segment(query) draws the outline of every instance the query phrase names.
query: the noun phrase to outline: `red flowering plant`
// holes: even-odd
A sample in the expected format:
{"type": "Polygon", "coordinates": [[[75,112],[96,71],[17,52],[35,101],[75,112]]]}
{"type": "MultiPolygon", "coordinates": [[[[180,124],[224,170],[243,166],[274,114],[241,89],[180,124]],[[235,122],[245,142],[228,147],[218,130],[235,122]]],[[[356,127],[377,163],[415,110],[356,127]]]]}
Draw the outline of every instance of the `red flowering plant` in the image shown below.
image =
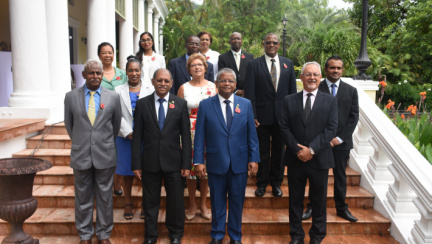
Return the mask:
{"type": "Polygon", "coordinates": [[[157,58],[154,56],[150,59],[153,61],[157,58]]]}
{"type": "Polygon", "coordinates": [[[169,103],[169,107],[170,109],[174,109],[175,107],[174,101],[173,101],[169,103]]]}

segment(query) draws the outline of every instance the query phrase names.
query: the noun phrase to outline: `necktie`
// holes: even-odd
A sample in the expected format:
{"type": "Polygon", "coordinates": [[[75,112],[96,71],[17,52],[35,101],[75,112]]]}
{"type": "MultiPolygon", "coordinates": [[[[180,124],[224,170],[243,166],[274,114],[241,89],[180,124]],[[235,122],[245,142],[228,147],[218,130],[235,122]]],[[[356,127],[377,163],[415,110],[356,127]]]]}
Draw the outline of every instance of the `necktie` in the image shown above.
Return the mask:
{"type": "Polygon", "coordinates": [[[90,92],[91,95],[89,101],[88,105],[88,109],[87,113],[92,126],[93,126],[95,119],[96,116],[95,111],[95,107],[94,94],[97,92],[90,92]]]}
{"type": "Polygon", "coordinates": [[[239,55],[241,54],[235,53],[235,60],[238,71],[239,71],[240,65],[240,60],[239,55]]]}
{"type": "Polygon", "coordinates": [[[158,100],[160,104],[158,113],[159,125],[161,131],[162,131],[165,119],[165,114],[164,110],[163,103],[165,100],[164,98],[159,98],[158,100]]]}
{"type": "Polygon", "coordinates": [[[226,121],[228,130],[230,130],[231,124],[232,124],[233,116],[232,111],[230,105],[230,101],[228,100],[223,101],[226,103],[226,121]]]}
{"type": "Polygon", "coordinates": [[[331,87],[332,88],[331,91],[332,95],[335,96],[336,96],[336,89],[337,85],[336,84],[332,84],[331,87]]]}
{"type": "Polygon", "coordinates": [[[275,59],[271,59],[272,64],[271,65],[271,72],[270,72],[273,85],[276,91],[276,70],[275,59]]]}
{"type": "Polygon", "coordinates": [[[313,95],[312,93],[308,93],[307,96],[308,96],[306,102],[304,110],[305,117],[306,121],[308,121],[311,111],[311,96],[313,95]]]}

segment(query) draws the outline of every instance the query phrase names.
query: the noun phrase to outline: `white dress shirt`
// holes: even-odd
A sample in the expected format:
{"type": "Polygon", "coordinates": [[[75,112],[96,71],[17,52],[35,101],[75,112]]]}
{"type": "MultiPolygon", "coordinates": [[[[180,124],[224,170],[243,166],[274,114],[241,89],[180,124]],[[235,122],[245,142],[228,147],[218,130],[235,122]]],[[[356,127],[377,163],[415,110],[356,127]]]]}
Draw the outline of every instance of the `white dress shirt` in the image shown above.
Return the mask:
{"type": "Polygon", "coordinates": [[[227,104],[223,101],[228,100],[231,102],[229,104],[231,108],[232,113],[234,118],[234,97],[233,93],[229,98],[230,99],[226,99],[219,94],[218,95],[222,111],[224,117],[225,123],[227,122],[226,119],[226,108],[227,104]]]}
{"type": "Polygon", "coordinates": [[[241,54],[241,49],[237,52],[235,52],[235,51],[231,49],[232,53],[234,57],[234,59],[236,63],[238,71],[240,70],[241,54]],[[238,59],[237,61],[236,59],[236,54],[238,59]]]}
{"type": "MultiPolygon", "coordinates": [[[[158,115],[159,117],[159,110],[160,104],[158,100],[160,98],[156,93],[155,91],[154,95],[156,112],[157,119],[159,120],[158,115]]],[[[165,100],[162,105],[163,105],[165,115],[165,119],[167,114],[168,109],[168,105],[169,93],[164,97],[165,100]]]]}
{"type": "Polygon", "coordinates": [[[307,95],[308,93],[312,93],[311,100],[311,110],[313,107],[314,103],[318,90],[319,89],[315,89],[313,92],[309,92],[305,90],[303,90],[303,108],[305,108],[306,102],[308,96],[307,95]]]}
{"type": "MultiPolygon", "coordinates": [[[[325,81],[329,89],[331,95],[333,95],[332,93],[332,89],[331,85],[334,84],[331,82],[326,78],[325,77],[325,81]]],[[[339,88],[340,82],[340,78],[338,81],[334,83],[335,85],[336,85],[335,90],[335,94],[337,94],[339,88]]]]}
{"type": "Polygon", "coordinates": [[[271,59],[273,59],[275,60],[276,72],[276,86],[275,90],[277,91],[278,83],[279,83],[280,71],[280,65],[279,58],[277,54],[276,55],[274,58],[272,58],[269,56],[265,54],[265,58],[269,72],[270,75],[271,73],[271,68],[272,64],[271,59]]]}

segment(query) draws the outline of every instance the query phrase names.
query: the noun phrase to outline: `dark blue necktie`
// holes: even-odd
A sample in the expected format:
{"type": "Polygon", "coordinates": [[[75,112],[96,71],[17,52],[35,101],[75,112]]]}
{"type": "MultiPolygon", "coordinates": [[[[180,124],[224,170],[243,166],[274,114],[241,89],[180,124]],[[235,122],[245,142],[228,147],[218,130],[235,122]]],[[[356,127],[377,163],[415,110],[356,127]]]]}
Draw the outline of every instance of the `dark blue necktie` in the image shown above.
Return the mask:
{"type": "Polygon", "coordinates": [[[332,84],[331,87],[332,88],[331,91],[332,95],[335,96],[336,96],[336,89],[337,85],[336,84],[332,84]]]}
{"type": "Polygon", "coordinates": [[[232,110],[230,106],[230,101],[228,100],[223,101],[226,103],[226,121],[228,130],[230,130],[230,129],[232,122],[233,119],[232,110]]]}
{"type": "Polygon", "coordinates": [[[158,100],[160,104],[158,113],[159,125],[161,131],[162,131],[165,119],[165,114],[164,110],[163,103],[165,100],[164,98],[159,98],[158,100]]]}

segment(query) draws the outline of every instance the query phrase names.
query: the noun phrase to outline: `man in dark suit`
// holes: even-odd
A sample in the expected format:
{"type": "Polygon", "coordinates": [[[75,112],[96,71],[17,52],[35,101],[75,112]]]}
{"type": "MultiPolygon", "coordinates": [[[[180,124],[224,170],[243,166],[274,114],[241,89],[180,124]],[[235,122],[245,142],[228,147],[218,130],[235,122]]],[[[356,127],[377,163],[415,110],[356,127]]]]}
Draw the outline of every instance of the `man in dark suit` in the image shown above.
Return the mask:
{"type": "Polygon", "coordinates": [[[204,100],[200,102],[196,123],[194,147],[194,163],[197,174],[201,178],[205,178],[207,171],[210,189],[212,217],[211,244],[221,244],[225,235],[227,198],[229,203],[228,232],[232,244],[241,243],[242,213],[248,174],[252,176],[258,171],[259,153],[258,140],[256,132],[253,113],[250,101],[233,94],[236,86],[235,72],[227,67],[218,72],[217,81],[218,95],[204,100]],[[204,152],[206,152],[206,166],[204,162],[204,152]]]}
{"type": "Polygon", "coordinates": [[[266,35],[263,45],[266,54],[249,62],[247,69],[245,83],[245,97],[251,101],[254,113],[260,147],[261,164],[259,166],[257,177],[257,188],[254,195],[261,197],[265,194],[268,183],[272,186],[272,192],[275,197],[281,197],[282,193],[280,186],[283,180],[284,168],[282,160],[282,153],[283,145],[280,133],[279,120],[282,103],[285,96],[296,92],[296,79],[294,71],[293,62],[286,58],[278,56],[279,40],[275,34],[271,33],[266,35]]]}
{"type": "Polygon", "coordinates": [[[93,224],[93,216],[94,198],[96,194],[96,235],[100,243],[105,244],[111,243],[109,239],[113,226],[113,181],[116,163],[115,139],[119,132],[122,116],[120,98],[118,94],[100,86],[103,75],[102,63],[95,60],[87,60],[82,75],[86,81],[85,85],[67,93],[64,101],[65,107],[64,121],[68,134],[72,141],[70,166],[73,168],[75,185],[75,217],[76,227],[81,240],[80,244],[90,244],[94,233],[93,224]]]}
{"type": "Polygon", "coordinates": [[[309,232],[311,244],[320,243],[326,234],[326,202],[327,196],[328,174],[329,168],[335,167],[334,166],[331,144],[330,143],[335,136],[337,127],[337,101],[335,97],[318,90],[321,77],[321,72],[320,65],[315,62],[307,62],[302,69],[302,73],[300,77],[303,83],[304,88],[302,92],[290,95],[285,98],[283,104],[280,123],[283,140],[287,147],[285,157],[288,167],[289,203],[289,215],[291,244],[303,243],[305,235],[302,225],[302,220],[303,204],[305,189],[307,182],[309,179],[310,198],[312,211],[312,226],[309,232]]]}
{"type": "Polygon", "coordinates": [[[171,243],[179,243],[184,233],[185,212],[184,203],[184,191],[182,177],[189,176],[191,165],[191,144],[190,123],[186,101],[168,92],[173,84],[170,72],[166,69],[159,69],[155,71],[152,83],[156,92],[137,101],[134,117],[134,130],[132,142],[132,169],[135,175],[142,181],[145,222],[145,244],[157,243],[158,234],[157,223],[159,211],[161,188],[163,179],[166,192],[166,226],[168,230],[171,243]]]}
{"type": "Polygon", "coordinates": [[[236,74],[237,85],[234,94],[239,96],[244,97],[244,85],[246,74],[247,66],[249,61],[255,57],[253,55],[246,52],[241,49],[242,41],[242,37],[240,33],[235,32],[230,35],[229,42],[232,49],[221,55],[219,57],[218,65],[219,69],[225,68],[229,68],[233,70],[236,74]]]}
{"type": "MultiPolygon", "coordinates": [[[[338,104],[338,125],[336,137],[332,139],[333,154],[335,165],[333,169],[334,179],[334,200],[337,211],[337,215],[351,222],[356,222],[357,220],[348,209],[348,206],[345,201],[347,188],[346,175],[346,169],[349,157],[350,151],[353,148],[352,135],[359,119],[359,115],[358,94],[356,88],[355,88],[341,80],[341,76],[343,72],[343,61],[339,56],[335,55],[327,59],[325,66],[326,79],[322,81],[319,87],[319,90],[326,93],[331,94],[337,98],[338,104]]],[[[304,219],[310,218],[312,214],[312,210],[309,203],[308,207],[302,217],[304,219]]]]}
{"type": "MultiPolygon", "coordinates": [[[[169,71],[171,72],[173,80],[173,85],[170,91],[171,93],[176,95],[181,85],[191,80],[191,76],[188,72],[186,67],[186,63],[190,55],[195,53],[199,53],[199,47],[200,39],[195,35],[187,37],[186,41],[185,46],[187,50],[186,54],[180,57],[170,60],[169,65],[169,71]]],[[[205,79],[209,81],[214,82],[213,64],[207,62],[208,66],[207,71],[205,75],[205,79]]]]}

